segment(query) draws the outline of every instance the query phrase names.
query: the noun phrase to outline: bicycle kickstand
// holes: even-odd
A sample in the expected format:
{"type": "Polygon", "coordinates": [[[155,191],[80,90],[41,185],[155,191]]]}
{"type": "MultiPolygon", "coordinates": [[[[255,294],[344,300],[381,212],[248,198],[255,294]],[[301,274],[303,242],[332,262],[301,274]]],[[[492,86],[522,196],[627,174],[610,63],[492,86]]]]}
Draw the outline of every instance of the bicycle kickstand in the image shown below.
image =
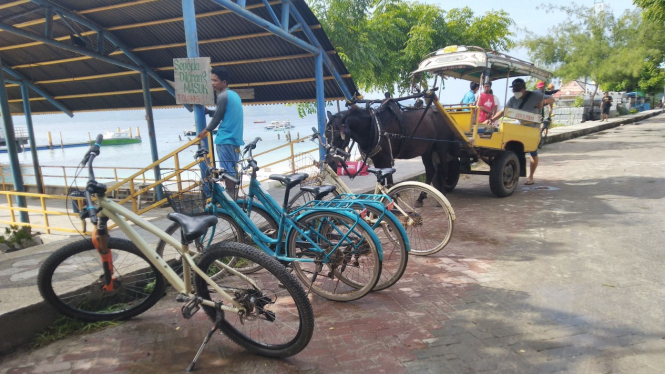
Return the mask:
{"type": "Polygon", "coordinates": [[[221,309],[222,302],[216,302],[215,304],[216,316],[214,325],[211,329],[206,335],[201,346],[195,356],[193,360],[187,368],[185,372],[191,372],[194,368],[197,361],[204,348],[209,341],[212,336],[216,331],[220,329],[221,322],[223,321],[223,312],[221,309]]]}

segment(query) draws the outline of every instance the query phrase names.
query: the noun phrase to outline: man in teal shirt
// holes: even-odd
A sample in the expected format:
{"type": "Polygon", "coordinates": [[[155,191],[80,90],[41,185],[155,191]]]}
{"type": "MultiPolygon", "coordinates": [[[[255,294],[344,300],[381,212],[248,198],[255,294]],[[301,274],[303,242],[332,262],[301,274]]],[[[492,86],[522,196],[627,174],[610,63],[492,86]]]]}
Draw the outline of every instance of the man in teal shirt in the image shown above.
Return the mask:
{"type": "MultiPolygon", "coordinates": [[[[240,146],[244,145],[243,138],[243,110],[241,100],[237,93],[228,89],[230,78],[230,73],[225,67],[214,67],[211,72],[211,80],[213,89],[217,92],[217,108],[213,111],[206,109],[206,113],[213,117],[207,127],[197,136],[202,139],[210,133],[222,123],[214,139],[214,143],[216,144],[218,165],[226,170],[229,175],[237,178],[237,165],[240,153],[240,146]]],[[[230,194],[236,190],[236,186],[226,180],[226,189],[230,194]]]]}

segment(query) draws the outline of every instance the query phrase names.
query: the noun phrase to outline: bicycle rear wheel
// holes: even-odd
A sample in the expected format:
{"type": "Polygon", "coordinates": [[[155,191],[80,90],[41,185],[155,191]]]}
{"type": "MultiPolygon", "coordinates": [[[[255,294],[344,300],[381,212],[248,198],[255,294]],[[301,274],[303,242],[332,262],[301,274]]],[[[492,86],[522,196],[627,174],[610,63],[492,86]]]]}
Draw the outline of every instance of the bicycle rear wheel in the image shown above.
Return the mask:
{"type": "Polygon", "coordinates": [[[432,187],[421,183],[411,182],[405,182],[394,186],[387,193],[399,208],[393,208],[392,213],[400,220],[406,231],[409,238],[411,249],[411,254],[418,255],[429,255],[437,252],[444,248],[451,239],[454,226],[454,215],[446,198],[432,187]]]}
{"type": "Polygon", "coordinates": [[[369,233],[370,227],[362,220],[351,230],[355,223],[353,219],[338,213],[327,211],[314,211],[306,214],[297,220],[297,224],[304,232],[321,250],[330,255],[328,261],[324,263],[323,253],[316,252],[304,236],[292,229],[287,236],[287,248],[289,257],[314,260],[316,262],[307,262],[295,261],[291,263],[295,273],[306,288],[321,296],[334,301],[351,301],[362,297],[371,291],[378,281],[381,274],[382,265],[376,244],[369,233]]]}
{"type": "Polygon", "coordinates": [[[48,257],[42,265],[38,275],[38,287],[43,298],[62,314],[68,317],[92,322],[131,318],[144,312],[154,305],[164,295],[166,284],[162,275],[142,254],[132,242],[123,239],[108,237],[107,242],[113,257],[113,291],[104,291],[104,273],[101,258],[90,239],[84,239],[69,244],[61,248],[48,257]]]}
{"type": "MultiPolygon", "coordinates": [[[[200,256],[196,265],[213,279],[215,283],[247,309],[245,315],[226,313],[220,327],[222,332],[235,342],[250,351],[265,356],[281,358],[292,356],[303,350],[309,342],[313,333],[314,319],[312,307],[305,293],[294,277],[277,261],[266,254],[247,245],[237,243],[226,242],[213,245],[200,256]],[[249,262],[260,265],[261,269],[247,276],[255,283],[256,287],[242,277],[220,267],[217,261],[230,257],[236,258],[238,263],[249,262]]],[[[219,301],[224,300],[205,282],[207,281],[197,274],[194,281],[198,297],[208,300],[219,301]]],[[[214,307],[202,306],[205,312],[214,322],[216,314],[214,307]]]]}

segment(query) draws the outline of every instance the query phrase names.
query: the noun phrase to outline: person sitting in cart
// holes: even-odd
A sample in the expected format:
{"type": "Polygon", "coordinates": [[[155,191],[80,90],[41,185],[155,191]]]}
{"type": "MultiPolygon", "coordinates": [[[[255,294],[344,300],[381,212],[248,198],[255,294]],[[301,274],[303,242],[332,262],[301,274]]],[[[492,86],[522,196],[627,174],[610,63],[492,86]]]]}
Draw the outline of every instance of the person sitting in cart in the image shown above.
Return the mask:
{"type": "Polygon", "coordinates": [[[478,102],[478,106],[479,110],[478,115],[478,123],[485,123],[487,119],[491,117],[494,112],[496,104],[494,100],[494,95],[490,93],[492,84],[491,82],[488,82],[483,85],[483,93],[481,93],[478,102]]]}
{"type": "MultiPolygon", "coordinates": [[[[486,124],[491,124],[492,121],[495,121],[502,117],[506,108],[511,108],[539,114],[543,106],[552,104],[555,100],[550,96],[537,91],[530,91],[526,90],[526,84],[524,80],[519,77],[512,82],[511,88],[514,96],[509,99],[504,109],[498,112],[486,121],[486,124]]],[[[534,184],[533,176],[538,165],[538,153],[536,149],[535,151],[529,153],[531,157],[530,168],[530,173],[525,184],[530,185],[534,184]]]]}
{"type": "Polygon", "coordinates": [[[460,104],[464,105],[468,105],[470,106],[475,104],[477,98],[476,97],[476,92],[477,94],[479,88],[479,84],[476,82],[471,82],[470,85],[470,91],[467,92],[464,96],[460,104]]]}

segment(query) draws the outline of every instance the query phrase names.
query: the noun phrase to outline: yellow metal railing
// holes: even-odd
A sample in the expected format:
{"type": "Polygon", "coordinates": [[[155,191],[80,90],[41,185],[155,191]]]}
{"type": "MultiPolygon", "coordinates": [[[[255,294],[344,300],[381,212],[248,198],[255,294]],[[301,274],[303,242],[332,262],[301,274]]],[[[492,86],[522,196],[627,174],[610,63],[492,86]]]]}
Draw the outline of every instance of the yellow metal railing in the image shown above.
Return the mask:
{"type": "MultiPolygon", "coordinates": [[[[116,183],[107,189],[107,196],[115,196],[119,204],[130,204],[129,208],[138,215],[153,209],[167,202],[166,197],[158,201],[152,201],[148,206],[142,207],[142,196],[152,190],[156,200],[155,191],[158,185],[168,181],[177,183],[178,191],[184,193],[196,185],[183,185],[187,183],[181,179],[181,174],[186,171],[198,170],[198,165],[204,159],[198,159],[181,166],[181,153],[190,147],[200,144],[200,140],[194,139],[144,168],[107,167],[94,169],[113,169],[115,174],[112,180],[116,183]],[[146,173],[151,173],[154,167],[172,159],[175,167],[162,169],[162,178],[155,180],[146,177],[146,173]],[[132,170],[137,170],[133,175],[123,179],[118,178],[116,170],[132,170]],[[121,192],[126,192],[127,196],[120,198],[121,192]]],[[[6,210],[10,211],[9,220],[0,219],[0,223],[45,229],[50,234],[51,230],[67,232],[80,232],[76,229],[52,226],[49,222],[49,215],[66,215],[78,218],[78,214],[72,212],[52,210],[47,207],[49,201],[58,200],[62,201],[69,198],[68,193],[64,195],[54,195],[9,191],[0,191],[6,198],[0,202],[0,210],[6,210]],[[15,206],[12,199],[22,195],[28,199],[38,199],[41,210],[34,207],[23,208],[15,206]],[[43,224],[25,223],[16,220],[15,211],[32,213],[34,217],[44,221],[43,224]]],[[[289,171],[295,173],[310,166],[299,167],[296,164],[296,157],[318,151],[318,148],[295,154],[293,145],[309,138],[308,137],[293,140],[285,144],[257,154],[254,156],[261,169],[289,161],[289,171]],[[288,156],[275,161],[271,160],[273,153],[288,146],[291,152],[288,156]],[[260,163],[263,158],[271,161],[265,164],[260,163]]],[[[84,198],[72,197],[71,199],[78,201],[79,208],[83,206],[84,198]]],[[[213,144],[211,135],[208,138],[209,144],[213,144]]],[[[74,167],[60,167],[63,171],[67,168],[76,168],[74,167]]],[[[3,178],[5,184],[4,174],[0,174],[3,178]]],[[[212,152],[210,156],[212,162],[212,152]]],[[[269,179],[265,178],[261,182],[269,179]]]]}
{"type": "MultiPolygon", "coordinates": [[[[73,217],[77,220],[79,219],[78,214],[73,212],[73,209],[69,210],[65,206],[64,211],[50,210],[47,206],[47,201],[58,200],[65,200],[69,198],[68,196],[30,193],[10,191],[0,191],[0,195],[6,196],[2,201],[7,201],[7,206],[0,204],[0,210],[9,210],[10,220],[0,219],[0,223],[5,224],[23,226],[28,226],[35,228],[45,229],[47,234],[51,234],[51,230],[75,233],[83,231],[85,226],[82,223],[82,230],[77,230],[71,227],[64,227],[52,226],[49,221],[49,216],[53,215],[62,216],[69,216],[73,217]],[[29,208],[23,208],[15,206],[12,199],[21,196],[27,198],[39,199],[41,209],[29,208]],[[22,212],[33,213],[32,219],[41,217],[43,224],[33,222],[33,220],[29,223],[25,223],[16,220],[15,211],[22,212]]],[[[85,198],[81,197],[71,197],[73,201],[77,201],[80,210],[83,207],[85,198]]],[[[91,232],[85,232],[85,234],[91,234],[91,232]]]]}

